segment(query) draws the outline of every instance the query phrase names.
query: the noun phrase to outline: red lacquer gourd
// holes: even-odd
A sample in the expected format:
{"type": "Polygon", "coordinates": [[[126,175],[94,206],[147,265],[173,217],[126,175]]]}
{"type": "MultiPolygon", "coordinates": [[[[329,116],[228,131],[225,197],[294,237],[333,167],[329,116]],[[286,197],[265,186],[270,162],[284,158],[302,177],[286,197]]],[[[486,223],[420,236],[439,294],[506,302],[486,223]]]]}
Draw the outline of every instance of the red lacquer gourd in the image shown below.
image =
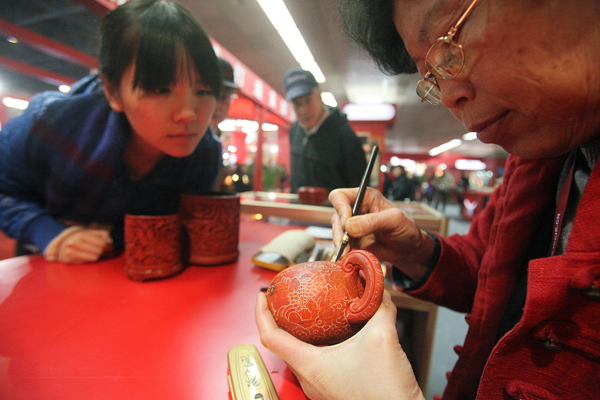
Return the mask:
{"type": "Polygon", "coordinates": [[[341,342],[357,333],[377,310],[381,304],[384,287],[384,279],[381,267],[375,256],[365,250],[353,250],[338,262],[320,261],[308,262],[292,266],[276,275],[266,293],[269,308],[278,326],[303,341],[317,345],[329,345],[341,342]]]}

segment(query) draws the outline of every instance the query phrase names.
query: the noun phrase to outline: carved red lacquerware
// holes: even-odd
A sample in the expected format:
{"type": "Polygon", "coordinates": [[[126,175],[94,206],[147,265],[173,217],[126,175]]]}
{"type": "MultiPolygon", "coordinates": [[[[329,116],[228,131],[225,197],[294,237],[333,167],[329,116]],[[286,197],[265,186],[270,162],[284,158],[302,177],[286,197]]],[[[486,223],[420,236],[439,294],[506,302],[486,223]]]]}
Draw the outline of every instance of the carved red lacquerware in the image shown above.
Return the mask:
{"type": "Polygon", "coordinates": [[[278,326],[303,341],[317,345],[329,345],[341,342],[358,332],[377,310],[381,304],[384,287],[384,279],[381,267],[375,256],[365,250],[353,250],[337,263],[326,261],[307,262],[290,267],[276,275],[266,293],[269,308],[278,326]]]}
{"type": "Polygon", "coordinates": [[[171,276],[180,272],[183,268],[181,257],[181,223],[178,213],[169,215],[149,216],[143,215],[126,215],[124,228],[125,240],[125,271],[128,277],[134,280],[140,281],[171,276]]]}
{"type": "Polygon", "coordinates": [[[329,192],[328,188],[320,187],[306,186],[302,186],[297,189],[298,199],[302,204],[317,205],[323,205],[327,201],[329,192]]]}
{"type": "Polygon", "coordinates": [[[189,263],[197,265],[217,265],[236,261],[239,256],[239,249],[240,201],[240,193],[212,192],[202,194],[182,194],[181,199],[180,212],[184,226],[189,238],[189,263]]]}

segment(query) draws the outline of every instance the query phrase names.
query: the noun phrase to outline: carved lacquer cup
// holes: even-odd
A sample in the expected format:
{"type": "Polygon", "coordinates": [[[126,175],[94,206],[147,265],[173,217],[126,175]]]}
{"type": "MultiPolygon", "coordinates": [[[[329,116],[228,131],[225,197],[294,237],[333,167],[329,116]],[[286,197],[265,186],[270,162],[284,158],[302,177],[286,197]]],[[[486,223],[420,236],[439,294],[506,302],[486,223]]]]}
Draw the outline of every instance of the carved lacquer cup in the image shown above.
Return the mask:
{"type": "Polygon", "coordinates": [[[181,194],[180,212],[185,230],[189,239],[189,255],[188,260],[190,264],[201,265],[218,265],[236,261],[239,256],[240,199],[240,194],[231,192],[207,192],[194,194],[181,194]]]}
{"type": "Polygon", "coordinates": [[[125,271],[128,277],[134,280],[141,281],[171,276],[180,272],[184,267],[181,256],[181,225],[179,213],[163,215],[140,215],[126,214],[124,221],[125,249],[125,271]]]}
{"type": "Polygon", "coordinates": [[[278,326],[299,339],[315,345],[329,345],[341,342],[357,333],[377,310],[381,304],[384,287],[384,276],[380,265],[375,256],[365,250],[353,250],[338,262],[322,261],[308,262],[292,266],[276,275],[266,292],[268,306],[278,326]]]}

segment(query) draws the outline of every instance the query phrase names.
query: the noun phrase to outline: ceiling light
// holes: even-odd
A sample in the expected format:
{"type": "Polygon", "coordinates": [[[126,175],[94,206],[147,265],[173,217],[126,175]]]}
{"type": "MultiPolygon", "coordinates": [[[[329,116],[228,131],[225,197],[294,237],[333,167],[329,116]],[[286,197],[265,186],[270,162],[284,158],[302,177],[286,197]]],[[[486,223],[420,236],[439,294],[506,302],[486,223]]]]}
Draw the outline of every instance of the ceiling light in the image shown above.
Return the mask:
{"type": "Polygon", "coordinates": [[[278,129],[280,128],[276,125],[268,123],[263,123],[262,126],[263,131],[268,132],[272,132],[280,130],[278,129]]]}
{"type": "Polygon", "coordinates": [[[338,104],[334,96],[331,92],[322,92],[321,95],[322,101],[323,99],[323,103],[332,107],[337,107],[338,104]]]}
{"type": "Polygon", "coordinates": [[[458,159],[455,163],[455,168],[459,170],[472,170],[476,171],[478,170],[482,170],[486,168],[486,164],[483,162],[479,160],[462,159],[458,159]]]}
{"type": "Polygon", "coordinates": [[[462,140],[458,139],[454,139],[430,150],[428,154],[431,156],[434,156],[451,149],[456,147],[462,144],[462,140]]]}
{"type": "Polygon", "coordinates": [[[58,88],[60,92],[67,93],[71,90],[71,87],[68,85],[60,85],[58,88]]]}
{"type": "Polygon", "coordinates": [[[227,119],[218,124],[218,128],[222,131],[232,132],[235,131],[236,127],[235,120],[229,119],[227,119]]]}
{"type": "Polygon", "coordinates": [[[3,97],[2,99],[2,103],[7,107],[8,107],[20,110],[24,110],[28,107],[29,103],[27,100],[18,99],[10,97],[3,97]]]}
{"type": "Polygon", "coordinates": [[[271,22],[282,38],[294,57],[303,69],[311,72],[319,83],[325,82],[325,78],[321,70],[315,61],[311,53],[288,10],[282,0],[257,0],[259,4],[271,22]]]}
{"type": "Polygon", "coordinates": [[[469,141],[477,139],[477,133],[475,132],[469,132],[463,135],[463,139],[469,141]]]}
{"type": "Polygon", "coordinates": [[[16,39],[14,36],[8,36],[6,40],[11,43],[15,44],[18,43],[17,37],[16,39]]]}

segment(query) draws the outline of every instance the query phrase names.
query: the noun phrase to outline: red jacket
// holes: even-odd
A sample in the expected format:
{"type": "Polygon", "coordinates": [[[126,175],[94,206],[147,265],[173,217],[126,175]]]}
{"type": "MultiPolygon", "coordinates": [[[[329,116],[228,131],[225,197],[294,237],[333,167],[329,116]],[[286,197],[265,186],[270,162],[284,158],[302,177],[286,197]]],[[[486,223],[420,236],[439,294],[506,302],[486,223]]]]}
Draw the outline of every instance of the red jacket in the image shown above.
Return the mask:
{"type": "Polygon", "coordinates": [[[600,166],[593,170],[580,201],[566,249],[562,255],[534,260],[529,263],[527,295],[523,316],[519,323],[496,343],[496,334],[507,304],[515,286],[519,270],[523,265],[540,223],[542,213],[556,195],[558,177],[566,157],[538,160],[526,160],[509,155],[503,183],[493,194],[484,211],[473,220],[469,235],[441,238],[442,247],[440,259],[428,281],[409,294],[467,314],[469,330],[444,394],[443,399],[600,399],[600,291],[600,223],[600,166]]]}

